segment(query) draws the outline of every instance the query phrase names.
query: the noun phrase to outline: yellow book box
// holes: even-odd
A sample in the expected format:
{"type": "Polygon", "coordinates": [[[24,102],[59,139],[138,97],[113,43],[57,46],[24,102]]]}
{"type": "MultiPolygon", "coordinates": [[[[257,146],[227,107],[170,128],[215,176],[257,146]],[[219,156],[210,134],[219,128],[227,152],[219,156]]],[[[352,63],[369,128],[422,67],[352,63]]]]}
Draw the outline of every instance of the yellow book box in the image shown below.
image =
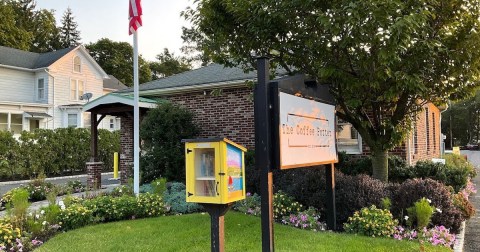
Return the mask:
{"type": "Polygon", "coordinates": [[[245,199],[245,171],[244,156],[245,148],[225,138],[190,139],[182,140],[185,144],[186,168],[186,201],[191,202],[204,203],[225,204],[240,200],[245,199]]]}

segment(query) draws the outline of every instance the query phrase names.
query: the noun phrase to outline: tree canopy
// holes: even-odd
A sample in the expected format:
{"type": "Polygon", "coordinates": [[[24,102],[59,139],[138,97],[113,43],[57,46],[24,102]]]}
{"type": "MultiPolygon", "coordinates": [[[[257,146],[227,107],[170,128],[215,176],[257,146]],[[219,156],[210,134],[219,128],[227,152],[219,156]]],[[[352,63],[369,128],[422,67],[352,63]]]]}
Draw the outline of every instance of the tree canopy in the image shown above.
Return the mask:
{"type": "Polygon", "coordinates": [[[403,140],[411,128],[411,124],[416,114],[426,102],[440,103],[468,96],[479,83],[480,57],[479,44],[480,0],[410,0],[367,0],[363,1],[343,0],[336,1],[300,0],[265,0],[261,1],[245,0],[226,1],[222,0],[199,0],[196,9],[188,9],[181,14],[192,24],[191,28],[184,29],[184,41],[202,52],[205,57],[228,66],[242,66],[247,69],[253,69],[255,60],[252,54],[270,57],[274,65],[281,66],[291,73],[302,72],[314,77],[321,83],[328,83],[338,105],[337,117],[352,123],[372,152],[374,177],[386,181],[388,177],[387,153],[403,140]]]}
{"type": "MultiPolygon", "coordinates": [[[[133,86],[133,48],[128,42],[116,42],[107,38],[103,38],[94,43],[91,43],[86,46],[90,54],[103,69],[109,74],[113,75],[127,86],[133,86]]],[[[151,71],[148,62],[143,59],[143,57],[139,56],[139,82],[142,83],[147,82],[151,80],[151,71]]]]}
{"type": "Polygon", "coordinates": [[[166,77],[183,72],[187,71],[191,69],[191,65],[190,64],[185,57],[176,56],[172,53],[165,47],[163,53],[157,55],[156,58],[159,61],[154,61],[149,63],[150,68],[152,72],[152,78],[153,80],[166,77]]]}
{"type": "Polygon", "coordinates": [[[72,46],[76,46],[80,44],[81,37],[80,36],[80,31],[78,30],[78,26],[74,19],[73,13],[72,12],[70,8],[66,8],[68,9],[64,12],[61,22],[62,26],[58,29],[60,29],[60,41],[63,48],[67,48],[72,46]]]}

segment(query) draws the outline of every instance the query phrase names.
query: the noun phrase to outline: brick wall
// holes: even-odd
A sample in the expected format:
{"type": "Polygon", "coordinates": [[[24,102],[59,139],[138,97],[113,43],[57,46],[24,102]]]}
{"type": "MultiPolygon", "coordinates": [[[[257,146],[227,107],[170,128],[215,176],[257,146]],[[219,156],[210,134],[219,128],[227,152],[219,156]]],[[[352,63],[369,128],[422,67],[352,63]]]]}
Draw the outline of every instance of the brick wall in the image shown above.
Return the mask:
{"type": "MultiPolygon", "coordinates": [[[[236,89],[224,89],[222,95],[216,96],[211,95],[208,90],[205,94],[203,91],[173,95],[163,97],[190,110],[194,113],[194,119],[201,129],[201,133],[200,137],[226,137],[250,149],[254,149],[254,118],[253,111],[252,90],[245,88],[238,88],[236,89]]],[[[428,125],[429,131],[428,136],[430,148],[427,150],[426,146],[427,142],[425,110],[419,114],[417,125],[417,152],[414,154],[414,147],[412,143],[413,133],[408,140],[411,142],[406,142],[391,151],[390,154],[397,155],[408,160],[408,150],[410,150],[412,165],[419,160],[435,158],[440,156],[440,130],[439,119],[440,111],[432,104],[428,104],[424,106],[428,109],[428,125]]],[[[364,144],[362,149],[364,155],[370,155],[370,149],[364,144]]]]}
{"type": "Polygon", "coordinates": [[[188,109],[194,113],[194,120],[201,129],[201,133],[200,137],[225,137],[244,146],[249,149],[253,149],[255,141],[254,136],[254,122],[253,101],[252,90],[245,88],[240,88],[236,89],[224,89],[221,96],[210,95],[209,91],[191,93],[169,96],[165,98],[188,109]]]}
{"type": "Polygon", "coordinates": [[[121,184],[126,184],[128,179],[130,176],[131,170],[133,166],[133,137],[134,139],[133,130],[133,117],[123,116],[125,117],[121,117],[120,142],[120,147],[119,168],[120,174],[121,184]]]}

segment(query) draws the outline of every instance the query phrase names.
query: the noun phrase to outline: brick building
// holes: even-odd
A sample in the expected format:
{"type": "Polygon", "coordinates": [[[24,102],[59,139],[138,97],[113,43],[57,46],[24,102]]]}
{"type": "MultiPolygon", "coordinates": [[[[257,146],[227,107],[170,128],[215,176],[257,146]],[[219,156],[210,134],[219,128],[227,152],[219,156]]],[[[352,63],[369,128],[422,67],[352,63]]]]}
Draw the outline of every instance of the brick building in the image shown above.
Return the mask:
{"type": "MultiPolygon", "coordinates": [[[[251,150],[254,146],[253,88],[248,87],[247,82],[256,80],[256,72],[245,73],[241,68],[226,68],[216,63],[211,65],[140,85],[140,96],[149,98],[158,97],[174,102],[194,112],[196,122],[201,128],[201,137],[226,137],[245,146],[251,150]]],[[[440,127],[441,111],[434,105],[430,103],[424,106],[424,110],[418,114],[414,129],[406,141],[390,153],[398,155],[406,159],[408,163],[412,164],[420,160],[436,158],[440,157],[442,140],[440,127]]],[[[345,151],[350,154],[369,155],[369,148],[362,143],[361,137],[350,124],[343,122],[337,122],[342,126],[337,134],[339,151],[345,151]]],[[[285,76],[286,72],[279,71],[274,74],[278,77],[285,76]]]]}

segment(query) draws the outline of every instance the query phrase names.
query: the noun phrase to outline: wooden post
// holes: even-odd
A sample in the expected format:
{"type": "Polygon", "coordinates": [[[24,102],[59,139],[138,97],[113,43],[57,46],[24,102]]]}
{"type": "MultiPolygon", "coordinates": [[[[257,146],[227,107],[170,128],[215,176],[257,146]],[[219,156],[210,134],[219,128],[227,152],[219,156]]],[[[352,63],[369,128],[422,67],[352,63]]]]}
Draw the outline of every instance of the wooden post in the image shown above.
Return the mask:
{"type": "Polygon", "coordinates": [[[233,204],[232,203],[226,204],[212,204],[203,203],[201,204],[209,214],[211,219],[211,252],[225,252],[224,224],[224,216],[229,209],[230,209],[233,204]]]}
{"type": "Polygon", "coordinates": [[[327,226],[329,230],[336,230],[336,216],[335,195],[335,182],[334,169],[334,165],[333,163],[329,165],[325,165],[326,170],[325,175],[326,173],[326,183],[327,215],[327,226]]]}
{"type": "Polygon", "coordinates": [[[255,87],[254,96],[254,109],[255,131],[255,163],[260,171],[261,201],[261,213],[262,235],[262,251],[267,252],[274,251],[273,212],[273,178],[271,170],[273,153],[272,149],[271,122],[272,115],[270,103],[269,80],[269,61],[266,57],[257,58],[257,66],[258,82],[255,87]]]}
{"type": "Polygon", "coordinates": [[[91,113],[91,143],[90,147],[91,151],[91,156],[90,160],[91,162],[95,162],[98,161],[98,129],[97,114],[92,112],[91,113]]]}

